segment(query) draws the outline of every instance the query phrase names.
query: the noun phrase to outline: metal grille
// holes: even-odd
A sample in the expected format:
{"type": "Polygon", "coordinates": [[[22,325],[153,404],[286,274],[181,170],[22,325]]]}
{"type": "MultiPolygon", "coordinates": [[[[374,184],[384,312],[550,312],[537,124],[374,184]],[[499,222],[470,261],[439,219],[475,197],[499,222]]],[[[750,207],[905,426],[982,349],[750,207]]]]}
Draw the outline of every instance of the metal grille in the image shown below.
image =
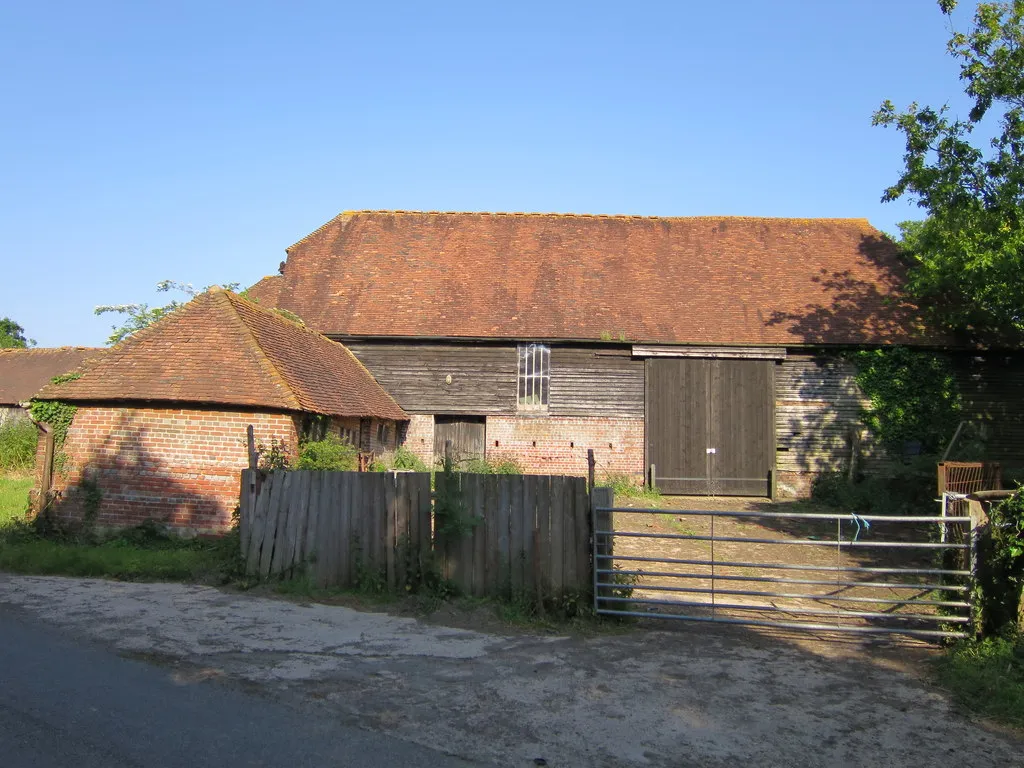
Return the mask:
{"type": "Polygon", "coordinates": [[[896,633],[925,637],[967,637],[971,624],[970,584],[975,547],[969,516],[901,516],[701,510],[660,510],[594,506],[594,594],[597,613],[813,630],[864,633],[896,633]]]}
{"type": "Polygon", "coordinates": [[[1001,485],[1001,472],[999,463],[977,462],[941,462],[938,466],[938,493],[969,494],[978,491],[1000,489],[1001,485]]]}

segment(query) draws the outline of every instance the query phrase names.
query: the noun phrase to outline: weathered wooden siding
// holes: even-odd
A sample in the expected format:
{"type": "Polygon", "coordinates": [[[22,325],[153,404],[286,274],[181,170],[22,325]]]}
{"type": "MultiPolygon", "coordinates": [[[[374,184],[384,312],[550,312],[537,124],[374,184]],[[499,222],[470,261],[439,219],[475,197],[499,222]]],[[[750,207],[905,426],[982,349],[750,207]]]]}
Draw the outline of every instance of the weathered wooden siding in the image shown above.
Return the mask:
{"type": "MultiPolygon", "coordinates": [[[[344,341],[386,390],[410,413],[455,414],[513,414],[517,412],[516,393],[518,357],[516,345],[452,344],[416,344],[385,341],[344,341]]],[[[627,349],[599,349],[583,347],[553,346],[551,352],[551,378],[548,416],[642,417],[644,412],[644,361],[631,359],[627,349]]]]}
{"type": "Polygon", "coordinates": [[[957,378],[963,405],[962,418],[981,425],[986,459],[1001,462],[1008,466],[1024,466],[1024,356],[1018,355],[1012,356],[992,354],[984,357],[963,356],[956,360],[957,378]]]}
{"type": "Polygon", "coordinates": [[[644,360],[631,358],[627,349],[618,351],[568,347],[553,347],[551,353],[550,415],[556,416],[644,417],[644,360]]]}
{"type": "Polygon", "coordinates": [[[794,356],[789,357],[776,367],[776,469],[785,472],[805,472],[838,471],[844,467],[850,456],[850,437],[852,428],[861,428],[860,412],[869,403],[855,382],[855,368],[847,362],[833,357],[794,356]]]}
{"type": "Polygon", "coordinates": [[[345,341],[346,345],[370,371],[382,387],[393,396],[404,409],[411,413],[452,414],[501,414],[516,412],[516,383],[518,359],[515,345],[501,346],[478,344],[415,344],[389,342],[345,341]]]}

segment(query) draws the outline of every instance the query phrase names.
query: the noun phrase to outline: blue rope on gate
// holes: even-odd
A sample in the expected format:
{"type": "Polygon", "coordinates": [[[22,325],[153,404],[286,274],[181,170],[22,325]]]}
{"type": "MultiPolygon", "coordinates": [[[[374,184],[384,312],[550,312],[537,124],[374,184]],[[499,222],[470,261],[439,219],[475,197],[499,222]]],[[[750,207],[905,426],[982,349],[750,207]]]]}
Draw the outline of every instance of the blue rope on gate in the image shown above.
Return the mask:
{"type": "Polygon", "coordinates": [[[870,530],[870,521],[863,519],[855,513],[851,513],[852,521],[857,525],[857,530],[852,540],[853,542],[857,541],[863,529],[865,532],[870,530]]]}

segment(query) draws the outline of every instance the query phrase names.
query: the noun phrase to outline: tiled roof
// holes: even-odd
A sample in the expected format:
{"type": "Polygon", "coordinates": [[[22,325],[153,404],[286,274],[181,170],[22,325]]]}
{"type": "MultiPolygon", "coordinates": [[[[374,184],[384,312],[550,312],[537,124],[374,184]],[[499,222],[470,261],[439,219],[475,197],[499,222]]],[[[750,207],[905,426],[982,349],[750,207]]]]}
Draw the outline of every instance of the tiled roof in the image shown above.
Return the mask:
{"type": "Polygon", "coordinates": [[[925,330],[914,307],[900,294],[904,276],[896,246],[864,219],[812,219],[713,217],[674,218],[623,216],[382,211],[345,212],[290,247],[283,274],[258,283],[262,303],[273,303],[302,317],[309,326],[329,335],[593,340],[624,339],[633,342],[723,345],[781,345],[886,343],[941,344],[947,340],[925,330]]]}
{"type": "Polygon", "coordinates": [[[263,278],[255,284],[246,290],[246,298],[247,298],[265,307],[273,308],[277,306],[281,287],[284,278],[280,275],[272,275],[263,278]]]}
{"type": "Polygon", "coordinates": [[[61,347],[57,348],[0,349],[0,406],[10,406],[27,401],[54,377],[71,371],[78,367],[86,358],[102,354],[105,350],[101,348],[75,347],[61,347]]]}
{"type": "Polygon", "coordinates": [[[78,379],[48,386],[39,393],[39,398],[73,401],[147,401],[222,404],[311,412],[328,415],[406,420],[407,416],[347,348],[273,312],[227,291],[217,289],[204,294],[108,351],[103,357],[84,366],[78,379]]]}

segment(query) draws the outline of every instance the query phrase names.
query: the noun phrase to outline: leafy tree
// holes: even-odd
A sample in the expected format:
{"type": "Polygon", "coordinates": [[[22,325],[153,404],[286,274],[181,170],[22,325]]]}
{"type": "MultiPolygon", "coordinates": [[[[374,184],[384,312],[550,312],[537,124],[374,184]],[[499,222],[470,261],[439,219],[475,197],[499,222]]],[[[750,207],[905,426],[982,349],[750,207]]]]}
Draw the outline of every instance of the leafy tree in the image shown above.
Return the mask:
{"type": "Polygon", "coordinates": [[[24,329],[20,325],[9,318],[5,317],[0,319],[0,348],[24,348],[35,345],[35,341],[31,339],[27,339],[24,334],[24,329]]]}
{"type": "MultiPolygon", "coordinates": [[[[966,119],[951,116],[948,105],[937,108],[913,104],[900,112],[887,100],[873,116],[873,124],[897,128],[906,138],[903,174],[883,195],[884,202],[906,197],[915,201],[929,213],[925,221],[901,223],[903,240],[911,265],[908,288],[947,328],[967,332],[979,340],[1020,342],[1024,328],[1024,105],[1024,0],[979,3],[969,33],[952,32],[947,51],[960,62],[964,91],[974,103],[966,119]],[[987,143],[976,139],[983,133],[995,134],[987,143]]],[[[939,0],[940,11],[950,16],[957,0],[939,0]]]]}
{"type": "MultiPolygon", "coordinates": [[[[166,305],[155,307],[142,303],[97,306],[94,311],[96,315],[111,313],[125,315],[126,318],[122,324],[112,326],[113,333],[108,337],[107,343],[112,345],[120,342],[180,307],[199,294],[206,292],[216,286],[208,286],[199,291],[190,284],[170,280],[164,280],[157,283],[157,292],[177,291],[188,297],[183,300],[173,300],[166,305]]],[[[239,283],[230,283],[222,287],[233,291],[238,289],[239,283]]]]}

